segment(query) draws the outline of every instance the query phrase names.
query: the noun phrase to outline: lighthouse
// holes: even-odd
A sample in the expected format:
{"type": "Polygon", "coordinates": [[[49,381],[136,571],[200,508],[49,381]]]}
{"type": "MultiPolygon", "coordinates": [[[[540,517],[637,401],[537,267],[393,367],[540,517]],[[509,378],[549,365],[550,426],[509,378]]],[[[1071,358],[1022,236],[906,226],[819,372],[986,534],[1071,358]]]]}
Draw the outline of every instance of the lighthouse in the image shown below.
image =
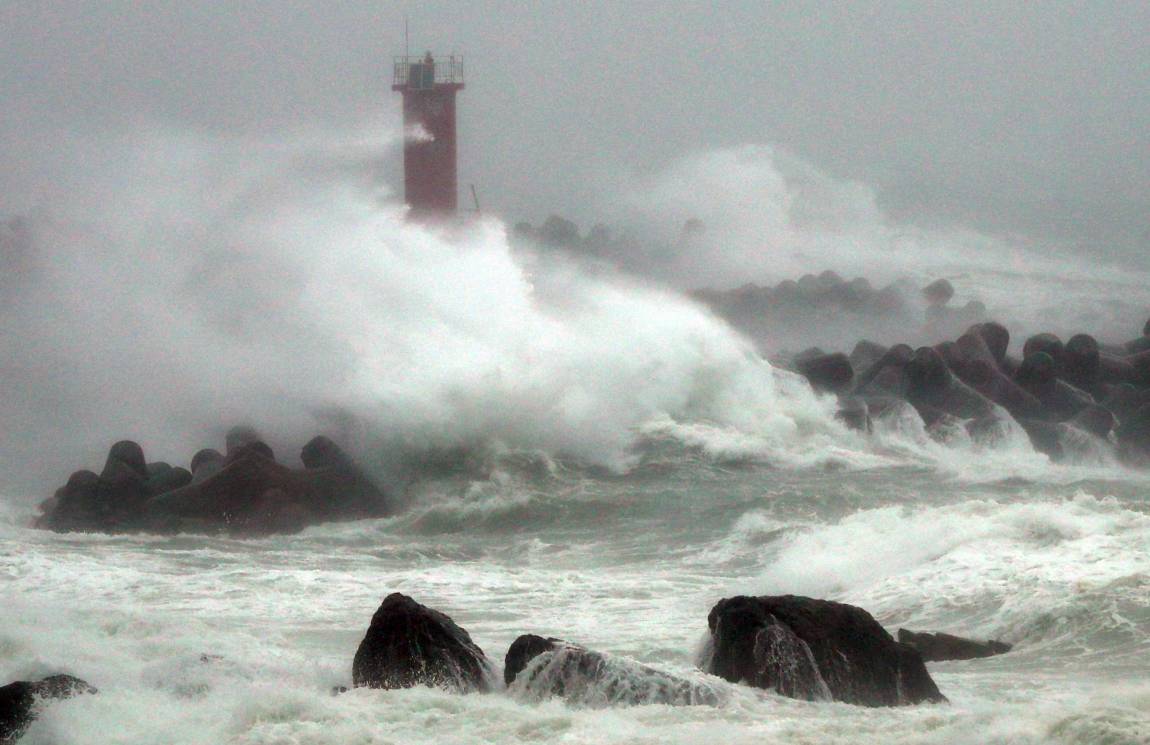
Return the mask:
{"type": "Polygon", "coordinates": [[[434,219],[455,216],[458,206],[456,115],[456,93],[464,88],[462,58],[454,55],[438,60],[429,51],[422,57],[396,56],[392,90],[402,93],[404,134],[404,198],[410,209],[410,215],[416,219],[434,219]]]}

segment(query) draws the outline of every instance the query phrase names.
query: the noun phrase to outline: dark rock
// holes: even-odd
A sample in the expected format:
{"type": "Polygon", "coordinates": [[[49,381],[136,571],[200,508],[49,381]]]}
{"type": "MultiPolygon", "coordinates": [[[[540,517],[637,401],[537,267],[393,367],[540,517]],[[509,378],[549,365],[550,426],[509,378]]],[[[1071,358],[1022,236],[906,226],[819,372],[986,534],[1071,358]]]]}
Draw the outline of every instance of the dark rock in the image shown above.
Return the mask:
{"type": "Polygon", "coordinates": [[[258,493],[247,508],[231,516],[227,523],[228,531],[234,535],[253,536],[297,533],[313,522],[313,513],[297,497],[281,488],[270,488],[258,493]]]}
{"type": "Polygon", "coordinates": [[[938,279],[923,288],[922,293],[924,297],[931,306],[941,306],[945,305],[953,298],[955,291],[951,283],[945,279],[938,279]]]}
{"type": "Polygon", "coordinates": [[[1056,461],[1063,459],[1065,454],[1062,444],[1062,425],[1053,422],[1021,418],[1016,419],[1026,433],[1034,450],[1045,455],[1056,461]]]}
{"type": "Polygon", "coordinates": [[[838,273],[828,269],[819,274],[817,278],[819,287],[823,289],[831,289],[845,284],[845,280],[838,273]]]}
{"type": "Polygon", "coordinates": [[[943,360],[953,373],[956,369],[956,365],[961,363],[961,356],[958,352],[957,344],[952,341],[945,341],[936,344],[933,348],[943,360]]]}
{"type": "Polygon", "coordinates": [[[872,306],[876,312],[886,315],[896,314],[903,311],[906,306],[906,299],[900,287],[896,284],[891,284],[879,290],[872,300],[872,306]]]}
{"type": "Polygon", "coordinates": [[[252,427],[245,425],[240,425],[232,428],[225,434],[225,442],[226,446],[225,455],[231,457],[238,448],[256,442],[262,442],[263,439],[259,432],[252,427]]]}
{"type": "Polygon", "coordinates": [[[974,323],[982,322],[986,317],[987,313],[987,309],[984,303],[978,300],[969,300],[963,307],[959,317],[965,317],[969,322],[974,323]]]}
{"type": "Polygon", "coordinates": [[[1003,326],[996,322],[987,322],[976,325],[977,332],[984,340],[990,353],[1001,367],[1005,361],[1009,345],[1010,338],[1009,331],[1003,326]]]}
{"type": "Polygon", "coordinates": [[[850,605],[796,596],[739,597],[721,600],[709,613],[708,621],[713,649],[706,671],[731,681],[775,691],[787,696],[811,700],[827,699],[869,706],[893,706],[945,700],[930,677],[919,653],[909,646],[898,643],[866,611],[850,605]]]}
{"type": "Polygon", "coordinates": [[[849,356],[849,360],[853,370],[858,370],[863,371],[868,370],[884,356],[889,351],[888,347],[866,340],[861,340],[855,346],[849,356]]]}
{"type": "Polygon", "coordinates": [[[1101,365],[1101,353],[1097,341],[1091,336],[1087,334],[1077,334],[1069,339],[1064,348],[1062,358],[1062,376],[1070,383],[1084,390],[1091,390],[1099,381],[1101,365]]]}
{"type": "Polygon", "coordinates": [[[125,529],[137,522],[148,499],[151,495],[148,486],[149,475],[142,448],[135,442],[125,440],[115,443],[110,450],[103,470],[100,475],[97,490],[97,503],[100,516],[91,528],[108,530],[125,529]]]}
{"type": "Polygon", "coordinates": [[[843,286],[839,293],[841,306],[852,311],[860,311],[868,307],[873,301],[876,294],[869,281],[862,277],[858,277],[843,286]]]}
{"type": "Polygon", "coordinates": [[[513,642],[506,656],[504,677],[509,690],[519,696],[527,696],[539,701],[556,696],[572,703],[594,706],[658,704],[669,705],[715,705],[721,702],[721,695],[712,687],[660,671],[624,658],[597,652],[553,638],[547,639],[533,635],[523,635],[513,642]]]}
{"type": "Polygon", "coordinates": [[[1119,452],[1122,457],[1123,461],[1131,465],[1142,466],[1150,464],[1150,403],[1143,404],[1136,410],[1126,415],[1122,420],[1116,434],[1119,442],[1119,452]]]}
{"type": "Polygon", "coordinates": [[[191,460],[190,469],[195,475],[201,468],[209,463],[218,462],[221,468],[225,457],[215,449],[205,448],[197,452],[191,460]]]}
{"type": "Polygon", "coordinates": [[[809,297],[817,294],[821,288],[821,284],[815,275],[808,273],[801,276],[797,282],[800,292],[809,297]]]}
{"type": "Polygon", "coordinates": [[[819,347],[815,346],[805,349],[794,355],[792,362],[796,368],[801,364],[807,361],[825,356],[827,353],[819,347]]]}
{"type": "Polygon", "coordinates": [[[536,657],[541,654],[559,648],[566,643],[561,640],[553,637],[545,638],[531,633],[517,637],[510,646],[505,656],[504,675],[505,685],[509,686],[520,672],[536,657]]]}
{"type": "Polygon", "coordinates": [[[929,407],[962,419],[970,419],[996,415],[995,406],[988,399],[956,378],[938,352],[930,347],[922,347],[917,350],[904,369],[907,399],[926,418],[922,411],[929,407]]]}
{"type": "Polygon", "coordinates": [[[978,392],[1005,409],[1014,417],[1039,418],[1046,416],[1041,401],[1018,385],[996,366],[979,359],[964,366],[964,381],[978,392]]]}
{"type": "Polygon", "coordinates": [[[1131,382],[1140,387],[1145,387],[1150,386],[1150,351],[1146,351],[1130,355],[1127,359],[1132,368],[1132,373],[1131,382]]]}
{"type": "Polygon", "coordinates": [[[53,498],[42,505],[44,513],[36,522],[36,526],[61,532],[76,531],[90,531],[111,532],[129,529],[137,526],[150,493],[148,482],[149,472],[140,445],[130,441],[120,441],[111,448],[100,476],[90,471],[75,472],[64,487],[58,489],[53,498]]]}
{"type": "Polygon", "coordinates": [[[1056,368],[1061,365],[1064,348],[1062,341],[1055,334],[1042,333],[1030,337],[1025,343],[1023,349],[1023,360],[1027,359],[1036,353],[1044,353],[1050,356],[1056,368]]]}
{"type": "Polygon", "coordinates": [[[1123,345],[1124,351],[1128,354],[1135,354],[1150,351],[1150,336],[1143,336],[1130,341],[1123,345]]]}
{"type": "Polygon", "coordinates": [[[1032,352],[1026,356],[1015,375],[1015,379],[1021,384],[1031,386],[1039,386],[1049,384],[1056,380],[1056,363],[1053,357],[1045,352],[1032,352]]]}
{"type": "Polygon", "coordinates": [[[805,359],[796,363],[798,370],[811,384],[817,390],[832,392],[839,392],[847,390],[850,386],[853,379],[853,369],[849,360],[845,354],[835,353],[805,359]]]}
{"type": "Polygon", "coordinates": [[[354,686],[392,689],[425,685],[463,692],[489,690],[490,664],[481,649],[473,643],[467,632],[458,626],[445,614],[426,607],[399,593],[393,593],[386,598],[372,617],[370,626],[354,657],[352,674],[354,686]]]}
{"type": "Polygon", "coordinates": [[[229,452],[225,459],[225,465],[248,455],[255,455],[270,461],[275,462],[275,458],[273,450],[267,444],[261,440],[253,440],[229,448],[229,452]]]}
{"type": "Polygon", "coordinates": [[[976,641],[944,633],[913,632],[906,629],[898,629],[898,641],[914,648],[920,653],[924,661],[968,660],[993,656],[1008,652],[1012,649],[1012,645],[997,641],[976,641]]]}
{"type": "Polygon", "coordinates": [[[1025,390],[1039,400],[1055,421],[1063,421],[1073,417],[1093,402],[1092,396],[1057,378],[1057,364],[1052,356],[1045,351],[1031,352],[1023,361],[1015,377],[1015,381],[1025,390]]]}
{"type": "Polygon", "coordinates": [[[959,337],[954,344],[955,361],[959,364],[957,368],[951,366],[957,374],[962,375],[962,367],[977,362],[981,362],[993,367],[998,365],[998,359],[988,344],[980,326],[976,325],[959,337]]]}
{"type": "Polygon", "coordinates": [[[14,682],[0,688],[0,745],[15,743],[37,716],[38,705],[49,700],[67,699],[77,695],[98,693],[96,689],[81,679],[68,675],[53,675],[36,682],[20,681],[14,682]]]}
{"type": "Polygon", "coordinates": [[[109,470],[122,464],[145,480],[149,475],[143,451],[140,445],[132,441],[124,440],[116,443],[110,448],[101,477],[107,477],[109,470]]]}
{"type": "Polygon", "coordinates": [[[149,476],[146,482],[146,486],[150,495],[161,494],[184,486],[192,482],[193,476],[188,470],[180,467],[173,467],[166,463],[147,464],[149,476]]]}
{"type": "Polygon", "coordinates": [[[317,436],[304,445],[301,451],[301,461],[305,467],[310,469],[327,468],[333,468],[342,469],[351,467],[351,460],[337,444],[326,436],[317,436]]]}
{"type": "Polygon", "coordinates": [[[897,344],[892,347],[877,361],[858,377],[855,383],[854,390],[859,393],[871,393],[875,392],[888,393],[901,396],[904,391],[903,369],[913,356],[913,350],[906,344],[897,344]]]}
{"type": "Polygon", "coordinates": [[[90,529],[107,521],[98,499],[99,493],[99,477],[92,471],[82,470],[72,474],[65,485],[56,491],[53,505],[44,504],[45,513],[37,522],[37,526],[61,532],[90,529]]]}
{"type": "Polygon", "coordinates": [[[579,230],[576,224],[557,215],[550,215],[539,228],[537,232],[537,238],[543,243],[554,247],[567,248],[573,247],[581,241],[579,230]]]}
{"type": "Polygon", "coordinates": [[[317,436],[307,443],[301,451],[301,460],[312,476],[317,499],[310,506],[319,515],[327,519],[340,519],[387,516],[392,510],[386,494],[335,442],[325,436],[317,436]]]}
{"type": "Polygon", "coordinates": [[[234,532],[262,534],[274,532],[290,532],[310,521],[307,516],[317,497],[313,478],[305,473],[293,471],[261,455],[258,450],[245,446],[237,449],[232,458],[219,472],[205,479],[155,497],[148,502],[147,510],[152,521],[160,521],[173,518],[194,520],[208,526],[230,529],[234,532]]]}
{"type": "Polygon", "coordinates": [[[1069,423],[1073,426],[1105,440],[1113,430],[1116,423],[1113,413],[1104,407],[1096,404],[1090,404],[1081,410],[1069,423]]]}
{"type": "Polygon", "coordinates": [[[151,495],[148,486],[146,471],[143,476],[126,462],[110,458],[99,478],[97,490],[97,500],[99,508],[107,523],[104,528],[123,528],[140,516],[146,503],[151,495]]]}
{"type": "Polygon", "coordinates": [[[199,483],[213,476],[222,470],[226,462],[225,457],[215,449],[202,449],[195,454],[191,462],[191,469],[193,476],[193,483],[199,483]]]}
{"type": "Polygon", "coordinates": [[[1103,400],[1102,405],[1114,414],[1120,426],[1136,417],[1139,410],[1146,405],[1150,405],[1150,389],[1140,389],[1130,384],[1120,384],[1112,387],[1107,397],[1103,400]]]}
{"type": "Polygon", "coordinates": [[[1126,359],[1104,352],[1100,354],[1098,379],[1100,383],[1111,384],[1132,383],[1135,379],[1135,373],[1134,366],[1126,359]]]}

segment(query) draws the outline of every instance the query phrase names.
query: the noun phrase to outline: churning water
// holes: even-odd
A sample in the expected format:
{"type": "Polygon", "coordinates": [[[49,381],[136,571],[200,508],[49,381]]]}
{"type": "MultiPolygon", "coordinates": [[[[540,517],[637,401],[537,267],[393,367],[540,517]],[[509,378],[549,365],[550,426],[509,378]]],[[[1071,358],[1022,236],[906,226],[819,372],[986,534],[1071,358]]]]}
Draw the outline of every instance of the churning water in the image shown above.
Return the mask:
{"type": "MultiPolygon", "coordinates": [[[[133,435],[153,457],[180,462],[238,416],[248,417],[287,443],[326,425],[322,411],[351,412],[361,454],[394,447],[462,446],[480,454],[483,475],[438,476],[406,491],[410,506],[396,518],[312,527],[300,534],[252,541],[199,537],[59,535],[28,529],[32,490],[9,494],[0,520],[0,681],[67,671],[92,682],[100,694],[56,703],[29,729],[26,743],[1150,743],[1150,503],[1146,478],[1100,459],[1054,466],[1009,427],[995,445],[932,441],[908,412],[893,412],[868,436],[844,430],[832,417],[835,407],[752,352],[751,345],[690,301],[617,277],[593,276],[556,257],[516,253],[493,221],[447,237],[407,226],[354,191],[235,188],[225,199],[212,171],[179,221],[164,218],[164,190],[128,202],[138,219],[111,220],[96,233],[116,249],[102,252],[89,227],[58,216],[44,223],[40,239],[50,248],[38,279],[6,318],[22,373],[9,386],[8,421],[24,421],[35,435],[11,442],[4,468],[14,472],[41,450],[58,451],[62,478],[97,457],[110,441],[133,435]],[[715,705],[611,707],[526,698],[513,691],[458,696],[436,690],[357,690],[333,697],[331,687],[350,683],[351,658],[379,601],[396,590],[450,614],[499,666],[509,643],[523,632],[553,635],[667,671],[705,678],[692,668],[707,614],[716,600],[733,594],[804,594],[860,604],[890,629],[938,630],[1015,645],[1010,654],[972,662],[931,663],[950,704],[876,710],[833,703],[801,703],[717,680],[715,705]],[[48,401],[27,392],[67,390],[48,401]]],[[[1003,290],[1003,271],[967,274],[959,290],[1021,302],[1025,294],[1003,290]]],[[[1098,292],[1097,279],[1076,283],[1063,274],[1057,292],[1063,309],[1098,292]]],[[[1130,299],[1131,277],[1103,277],[1130,299]]]]}

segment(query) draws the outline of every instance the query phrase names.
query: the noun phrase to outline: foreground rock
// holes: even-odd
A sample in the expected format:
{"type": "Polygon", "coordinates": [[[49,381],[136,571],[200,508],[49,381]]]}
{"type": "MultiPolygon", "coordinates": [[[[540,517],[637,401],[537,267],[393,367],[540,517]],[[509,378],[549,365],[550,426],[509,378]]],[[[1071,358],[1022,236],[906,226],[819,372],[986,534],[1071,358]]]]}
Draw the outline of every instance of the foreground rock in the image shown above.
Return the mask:
{"type": "Polygon", "coordinates": [[[924,661],[944,661],[978,659],[1006,653],[1012,649],[1012,645],[998,641],[977,641],[943,633],[916,632],[905,629],[899,629],[897,634],[899,642],[913,647],[920,653],[924,661]]]}
{"type": "Polygon", "coordinates": [[[742,596],[721,600],[708,615],[712,651],[704,665],[706,671],[731,681],[778,692],[785,696],[808,700],[831,700],[868,706],[892,706],[945,701],[926,669],[922,657],[913,647],[897,642],[865,610],[836,602],[787,595],[756,597],[742,596]]]}
{"type": "Polygon", "coordinates": [[[471,639],[468,633],[453,622],[447,615],[422,605],[401,593],[392,593],[383,602],[373,616],[369,628],[353,659],[353,686],[390,689],[424,686],[437,687],[459,692],[486,691],[490,689],[491,666],[483,652],[471,639]]]}
{"type": "Polygon", "coordinates": [[[7,745],[16,741],[36,718],[38,706],[49,700],[67,699],[77,695],[98,693],[96,689],[81,679],[68,675],[55,675],[36,682],[22,681],[14,682],[0,688],[0,745],[7,745]]]}
{"type": "Polygon", "coordinates": [[[517,695],[537,700],[558,697],[570,702],[591,706],[608,706],[653,704],[676,705],[717,705],[723,699],[718,691],[706,685],[656,670],[625,658],[607,655],[556,639],[523,634],[510,646],[505,659],[504,680],[510,690],[517,695]]]}

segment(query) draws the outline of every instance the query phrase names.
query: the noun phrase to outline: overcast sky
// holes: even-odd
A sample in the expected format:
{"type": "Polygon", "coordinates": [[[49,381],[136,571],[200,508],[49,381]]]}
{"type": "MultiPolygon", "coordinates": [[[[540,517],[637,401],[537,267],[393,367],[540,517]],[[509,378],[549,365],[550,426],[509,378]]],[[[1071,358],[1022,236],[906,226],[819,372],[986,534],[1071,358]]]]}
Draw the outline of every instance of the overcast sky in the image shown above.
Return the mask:
{"type": "MultiPolygon", "coordinates": [[[[539,220],[554,211],[592,222],[606,197],[603,185],[620,171],[659,169],[686,153],[735,144],[759,143],[779,145],[833,174],[874,184],[891,213],[921,221],[958,220],[981,228],[1061,237],[1100,252],[1116,240],[1130,254],[1150,235],[1150,43],[1150,3],[894,2],[876,3],[656,2],[386,2],[378,0],[246,2],[117,0],[0,0],[0,214],[22,211],[104,157],[101,144],[156,125],[208,135],[258,135],[398,122],[399,102],[389,88],[390,56],[403,50],[403,14],[410,16],[412,49],[465,53],[469,78],[461,100],[461,182],[477,184],[485,207],[515,219],[539,220]]],[[[384,172],[398,184],[398,161],[392,159],[384,172]]]]}

